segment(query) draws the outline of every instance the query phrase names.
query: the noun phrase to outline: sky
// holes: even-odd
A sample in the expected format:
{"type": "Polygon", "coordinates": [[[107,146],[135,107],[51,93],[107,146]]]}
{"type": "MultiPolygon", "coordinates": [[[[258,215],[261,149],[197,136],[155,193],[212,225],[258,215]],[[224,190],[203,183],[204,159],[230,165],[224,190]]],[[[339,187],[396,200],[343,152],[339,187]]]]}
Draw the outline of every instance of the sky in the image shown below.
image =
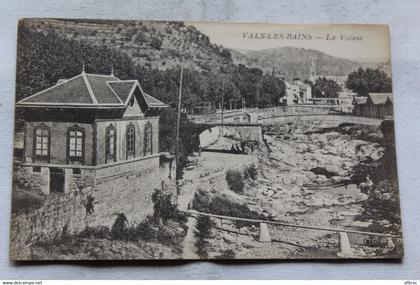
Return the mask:
{"type": "Polygon", "coordinates": [[[290,46],[307,48],[321,51],[330,55],[357,61],[368,62],[384,62],[388,61],[390,57],[389,42],[389,30],[387,25],[293,25],[271,24],[239,23],[223,23],[189,22],[186,25],[193,25],[200,31],[209,36],[211,42],[222,45],[228,48],[244,50],[257,50],[290,46]]]}

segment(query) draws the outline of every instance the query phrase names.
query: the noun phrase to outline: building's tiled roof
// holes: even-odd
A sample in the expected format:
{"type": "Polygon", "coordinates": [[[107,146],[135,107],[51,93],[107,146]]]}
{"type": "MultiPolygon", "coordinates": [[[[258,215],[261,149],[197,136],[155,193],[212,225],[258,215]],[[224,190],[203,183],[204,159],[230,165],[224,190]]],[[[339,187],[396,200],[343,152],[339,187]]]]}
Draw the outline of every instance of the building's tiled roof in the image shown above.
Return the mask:
{"type": "Polygon", "coordinates": [[[144,92],[143,91],[144,97],[148,106],[153,108],[154,107],[163,107],[164,105],[167,106],[166,104],[144,92]]]}
{"type": "Polygon", "coordinates": [[[134,87],[135,86],[136,86],[137,82],[136,80],[132,80],[128,81],[118,81],[108,82],[108,84],[112,89],[118,96],[123,103],[125,103],[131,94],[134,87]]]}
{"type": "Polygon", "coordinates": [[[392,93],[368,93],[368,96],[373,104],[377,105],[380,104],[385,104],[388,98],[391,102],[393,101],[392,97],[392,93]]]}
{"type": "Polygon", "coordinates": [[[63,81],[56,85],[20,101],[17,103],[41,103],[41,102],[54,104],[58,104],[63,103],[63,104],[72,103],[92,104],[94,103],[87,87],[82,76],[77,76],[69,80],[63,82],[63,81]]]}
{"type": "Polygon", "coordinates": [[[113,75],[109,75],[87,74],[83,72],[81,74],[67,80],[59,80],[56,85],[23,99],[16,103],[16,107],[55,107],[102,108],[124,108],[127,106],[129,99],[133,94],[137,85],[149,108],[163,108],[168,106],[144,92],[137,80],[121,80],[113,75]]]}
{"type": "Polygon", "coordinates": [[[113,76],[87,74],[86,77],[88,81],[89,86],[90,85],[94,95],[99,103],[110,104],[117,104],[124,103],[115,94],[111,88],[106,84],[106,82],[111,81],[118,81],[119,79],[113,76]]]}

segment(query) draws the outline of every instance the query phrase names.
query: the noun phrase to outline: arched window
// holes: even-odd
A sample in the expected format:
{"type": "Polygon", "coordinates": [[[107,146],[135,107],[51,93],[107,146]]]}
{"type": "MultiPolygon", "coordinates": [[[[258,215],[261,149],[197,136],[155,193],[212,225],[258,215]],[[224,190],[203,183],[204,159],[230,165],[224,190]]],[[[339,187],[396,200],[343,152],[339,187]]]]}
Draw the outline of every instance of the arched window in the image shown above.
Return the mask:
{"type": "Polygon", "coordinates": [[[106,144],[106,151],[105,162],[112,161],[116,161],[116,135],[117,135],[115,127],[112,124],[106,128],[106,136],[105,140],[106,144]]]}
{"type": "Polygon", "coordinates": [[[135,156],[135,141],[136,143],[135,134],[135,127],[134,125],[130,123],[127,127],[126,130],[126,153],[127,159],[130,158],[134,158],[135,156]]]}
{"type": "Polygon", "coordinates": [[[33,157],[34,161],[39,160],[44,161],[48,161],[49,163],[50,149],[50,128],[42,124],[37,127],[35,127],[34,132],[33,153],[33,157]]]}
{"type": "Polygon", "coordinates": [[[153,153],[152,142],[152,124],[149,122],[147,122],[145,126],[144,133],[144,151],[143,149],[144,155],[152,154],[153,153]]]}
{"type": "Polygon", "coordinates": [[[75,126],[68,128],[67,137],[67,163],[84,163],[84,144],[85,134],[84,129],[76,125],[75,126]]]}

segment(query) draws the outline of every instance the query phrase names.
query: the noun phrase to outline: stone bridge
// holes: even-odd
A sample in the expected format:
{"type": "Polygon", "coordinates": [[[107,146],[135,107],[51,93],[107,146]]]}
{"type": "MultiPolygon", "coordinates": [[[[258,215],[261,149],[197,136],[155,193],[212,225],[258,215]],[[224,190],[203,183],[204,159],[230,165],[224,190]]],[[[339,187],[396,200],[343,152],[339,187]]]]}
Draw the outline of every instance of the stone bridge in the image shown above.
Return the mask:
{"type": "Polygon", "coordinates": [[[278,116],[274,115],[270,117],[259,118],[259,123],[263,125],[267,125],[275,123],[280,123],[284,122],[285,123],[297,121],[319,121],[334,122],[339,124],[344,123],[349,123],[363,125],[375,126],[379,126],[383,120],[377,118],[363,117],[350,115],[334,114],[303,114],[301,115],[284,115],[278,116]]]}
{"type": "Polygon", "coordinates": [[[215,114],[191,117],[195,129],[194,131],[199,139],[199,143],[201,147],[205,148],[217,142],[220,137],[227,136],[240,141],[254,141],[263,142],[262,130],[262,126],[280,123],[287,123],[299,121],[319,121],[335,123],[339,124],[346,123],[378,127],[383,120],[376,118],[356,116],[349,114],[334,111],[324,106],[320,107],[308,106],[290,106],[289,108],[285,107],[275,107],[260,109],[254,109],[245,111],[237,110],[232,111],[226,114],[222,121],[220,114],[215,114]]]}
{"type": "Polygon", "coordinates": [[[241,126],[245,124],[256,124],[267,125],[275,123],[286,123],[296,121],[325,121],[341,123],[349,123],[374,126],[379,126],[383,119],[355,116],[349,113],[338,112],[332,107],[317,105],[294,105],[292,106],[282,106],[258,109],[236,110],[230,110],[225,112],[223,119],[220,113],[197,116],[189,116],[190,120],[195,124],[202,125],[221,124],[225,123],[241,126]]]}

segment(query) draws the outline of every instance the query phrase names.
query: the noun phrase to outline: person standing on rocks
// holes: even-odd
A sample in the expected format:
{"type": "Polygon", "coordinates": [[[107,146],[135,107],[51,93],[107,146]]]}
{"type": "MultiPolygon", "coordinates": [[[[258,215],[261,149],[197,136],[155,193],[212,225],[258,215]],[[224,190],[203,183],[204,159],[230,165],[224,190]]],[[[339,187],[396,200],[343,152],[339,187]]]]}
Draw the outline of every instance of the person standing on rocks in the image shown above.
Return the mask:
{"type": "Polygon", "coordinates": [[[90,195],[89,194],[87,198],[86,209],[86,216],[91,215],[94,211],[94,204],[93,206],[94,198],[90,195]]]}

